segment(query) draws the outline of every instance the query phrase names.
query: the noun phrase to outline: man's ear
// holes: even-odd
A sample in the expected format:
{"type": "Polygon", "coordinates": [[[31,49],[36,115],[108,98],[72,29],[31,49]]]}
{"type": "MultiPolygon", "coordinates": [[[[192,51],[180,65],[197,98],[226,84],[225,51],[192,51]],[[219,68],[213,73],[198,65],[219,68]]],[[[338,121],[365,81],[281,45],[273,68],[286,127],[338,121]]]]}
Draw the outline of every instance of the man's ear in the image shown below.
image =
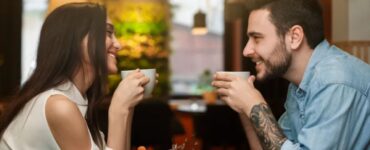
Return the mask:
{"type": "Polygon", "coordinates": [[[304,37],[305,37],[303,29],[300,25],[295,25],[291,27],[289,33],[288,37],[290,42],[290,48],[293,50],[298,49],[303,43],[304,37]]]}

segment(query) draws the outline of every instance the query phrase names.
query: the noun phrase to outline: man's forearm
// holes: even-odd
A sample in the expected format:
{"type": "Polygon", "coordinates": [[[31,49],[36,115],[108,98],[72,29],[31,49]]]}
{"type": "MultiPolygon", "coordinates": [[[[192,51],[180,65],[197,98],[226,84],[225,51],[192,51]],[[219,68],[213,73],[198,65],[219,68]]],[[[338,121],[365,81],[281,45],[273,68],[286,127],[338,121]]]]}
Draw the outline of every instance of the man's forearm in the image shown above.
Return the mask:
{"type": "Polygon", "coordinates": [[[253,106],[249,116],[251,120],[251,122],[255,128],[255,130],[263,148],[263,149],[270,150],[276,150],[280,149],[283,143],[285,142],[286,138],[278,124],[271,111],[271,110],[268,105],[264,103],[259,103],[261,104],[255,105],[253,106]]]}
{"type": "Polygon", "coordinates": [[[243,127],[245,131],[245,133],[247,137],[249,145],[251,150],[262,150],[262,147],[260,142],[258,138],[255,130],[253,126],[249,117],[245,114],[242,114],[241,112],[240,116],[241,122],[242,120],[243,127]]]}

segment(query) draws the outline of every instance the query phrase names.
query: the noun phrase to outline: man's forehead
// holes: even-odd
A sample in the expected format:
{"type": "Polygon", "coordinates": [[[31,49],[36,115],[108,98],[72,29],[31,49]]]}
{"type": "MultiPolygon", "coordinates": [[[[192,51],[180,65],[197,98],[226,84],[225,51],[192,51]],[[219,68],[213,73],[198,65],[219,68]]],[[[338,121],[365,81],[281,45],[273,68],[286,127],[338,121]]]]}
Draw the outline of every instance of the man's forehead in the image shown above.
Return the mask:
{"type": "Polygon", "coordinates": [[[255,10],[250,13],[248,23],[248,32],[261,32],[266,31],[270,28],[275,28],[275,27],[272,23],[270,19],[270,12],[266,9],[257,9],[259,10],[255,10]]]}
{"type": "Polygon", "coordinates": [[[270,22],[270,12],[266,9],[257,9],[259,10],[255,10],[250,13],[249,17],[249,21],[252,21],[254,23],[263,23],[267,21],[268,22],[270,22]]]}

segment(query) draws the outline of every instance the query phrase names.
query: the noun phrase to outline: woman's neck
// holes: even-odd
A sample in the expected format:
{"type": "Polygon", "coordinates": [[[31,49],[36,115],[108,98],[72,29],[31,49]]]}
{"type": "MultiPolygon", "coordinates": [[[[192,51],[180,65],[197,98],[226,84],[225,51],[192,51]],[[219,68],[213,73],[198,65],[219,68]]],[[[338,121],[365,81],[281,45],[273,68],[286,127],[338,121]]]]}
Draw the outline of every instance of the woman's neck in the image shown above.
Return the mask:
{"type": "Polygon", "coordinates": [[[88,71],[84,71],[84,69],[79,69],[79,70],[72,80],[74,81],[72,81],[78,89],[80,91],[81,95],[85,95],[86,91],[89,89],[93,82],[93,77],[92,73],[91,73],[88,71]]]}

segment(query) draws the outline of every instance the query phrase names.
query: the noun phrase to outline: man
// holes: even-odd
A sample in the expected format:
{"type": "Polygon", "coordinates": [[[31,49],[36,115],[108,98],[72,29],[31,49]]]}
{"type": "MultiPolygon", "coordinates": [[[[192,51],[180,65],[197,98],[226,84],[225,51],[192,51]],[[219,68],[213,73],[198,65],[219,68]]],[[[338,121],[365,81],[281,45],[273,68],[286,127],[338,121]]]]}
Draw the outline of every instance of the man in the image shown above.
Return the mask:
{"type": "Polygon", "coordinates": [[[322,11],[318,0],[277,0],[250,11],[247,34],[249,39],[242,54],[256,63],[257,76],[251,76],[246,80],[226,74],[216,74],[212,83],[217,88],[217,92],[225,102],[240,114],[252,149],[310,149],[317,150],[324,149],[357,150],[370,149],[370,66],[356,58],[329,44],[324,38],[322,11]],[[288,89],[288,94],[285,104],[286,111],[277,122],[265,100],[259,91],[255,89],[253,84],[254,80],[263,80],[275,77],[282,77],[291,82],[288,89]]]}

